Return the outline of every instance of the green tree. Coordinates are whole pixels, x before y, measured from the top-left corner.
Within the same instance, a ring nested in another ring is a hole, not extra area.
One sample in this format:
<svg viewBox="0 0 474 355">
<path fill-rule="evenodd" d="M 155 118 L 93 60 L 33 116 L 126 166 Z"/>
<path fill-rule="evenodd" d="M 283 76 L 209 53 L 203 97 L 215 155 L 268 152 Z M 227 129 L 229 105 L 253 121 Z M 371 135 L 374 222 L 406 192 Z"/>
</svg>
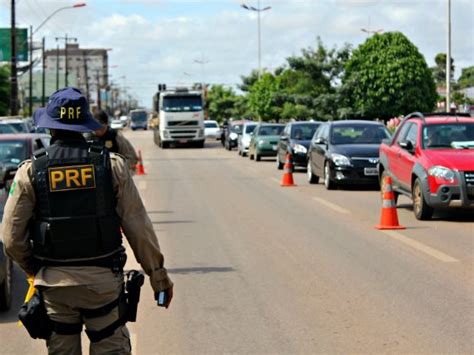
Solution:
<svg viewBox="0 0 474 355">
<path fill-rule="evenodd" d="M 436 88 L 432 73 L 425 60 L 416 47 L 401 32 L 389 32 L 387 33 L 374 35 L 356 49 L 347 63 L 343 83 L 346 87 L 340 91 L 346 95 L 344 99 L 347 106 L 360 116 L 372 119 L 378 118 L 386 119 L 415 111 L 431 111 L 435 106 L 437 97 Z"/>
<path fill-rule="evenodd" d="M 243 84 L 239 85 L 239 89 L 243 91 L 244 92 L 249 92 L 251 88 L 258 80 L 258 70 L 254 69 L 250 74 L 249 76 L 241 76 L 242 83 Z"/>
<path fill-rule="evenodd" d="M 311 118 L 321 120 L 335 119 L 340 117 L 338 110 L 340 98 L 339 89 L 344 66 L 350 56 L 351 50 L 351 46 L 347 44 L 340 49 L 334 48 L 328 49 L 318 37 L 316 49 L 311 47 L 302 50 L 301 56 L 294 56 L 287 59 L 289 68 L 280 74 L 282 90 L 279 101 L 283 102 L 282 117 L 286 118 L 307 119 Z"/>
<path fill-rule="evenodd" d="M 275 96 L 280 89 L 279 78 L 270 73 L 264 73 L 259 80 L 250 87 L 248 102 L 250 110 L 257 119 L 264 121 L 279 120 L 279 116 L 274 103 Z"/>
<path fill-rule="evenodd" d="M 8 115 L 9 111 L 10 99 L 10 71 L 8 65 L 0 66 L 0 115 L 3 116 Z"/>
<path fill-rule="evenodd" d="M 474 66 L 469 66 L 471 67 L 463 68 L 462 71 L 461 75 L 458 80 L 458 84 L 460 89 L 462 89 L 470 87 L 474 87 Z"/>
<path fill-rule="evenodd" d="M 431 68 L 435 82 L 438 85 L 442 86 L 446 86 L 446 63 L 447 57 L 446 53 L 438 53 L 435 57 L 435 66 Z M 455 59 L 451 58 L 451 82 L 453 79 L 454 71 L 455 69 L 454 64 L 454 60 Z"/>
<path fill-rule="evenodd" d="M 235 107 L 235 104 L 237 100 L 237 96 L 231 88 L 226 88 L 222 85 L 213 85 L 208 92 L 207 103 L 208 110 L 210 118 L 218 121 L 222 121 L 225 119 L 233 116 Z"/>
</svg>

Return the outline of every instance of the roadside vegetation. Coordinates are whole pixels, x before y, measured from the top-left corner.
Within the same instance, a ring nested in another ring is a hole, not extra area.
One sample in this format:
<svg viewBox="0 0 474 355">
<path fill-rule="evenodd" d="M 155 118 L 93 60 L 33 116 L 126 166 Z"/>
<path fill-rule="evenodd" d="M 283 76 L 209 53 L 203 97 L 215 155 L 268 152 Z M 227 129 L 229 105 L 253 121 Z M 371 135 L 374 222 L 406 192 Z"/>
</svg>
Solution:
<svg viewBox="0 0 474 355">
<path fill-rule="evenodd" d="M 222 85 L 212 85 L 208 92 L 208 104 L 209 116 L 219 121 L 232 117 L 249 118 L 265 121 L 298 120 L 326 120 L 359 118 L 388 120 L 414 111 L 426 112 L 435 110 L 437 102 L 444 100 L 437 94 L 436 88 L 445 86 L 446 55 L 442 52 L 435 57 L 435 67 L 429 68 L 425 59 L 418 49 L 406 36 L 399 32 L 388 32 L 381 34 L 376 34 L 354 49 L 348 43 L 341 48 L 329 48 L 318 37 L 314 47 L 302 49 L 300 55 L 290 57 L 272 72 L 264 70 L 259 81 L 256 69 L 247 76 L 241 76 L 242 82 L 239 87 L 242 94 Z M 474 66 L 463 69 L 458 81 L 452 80 L 452 101 L 457 104 L 472 104 L 460 90 L 474 85 Z M 454 60 L 452 60 L 452 74 L 454 71 Z"/>
</svg>

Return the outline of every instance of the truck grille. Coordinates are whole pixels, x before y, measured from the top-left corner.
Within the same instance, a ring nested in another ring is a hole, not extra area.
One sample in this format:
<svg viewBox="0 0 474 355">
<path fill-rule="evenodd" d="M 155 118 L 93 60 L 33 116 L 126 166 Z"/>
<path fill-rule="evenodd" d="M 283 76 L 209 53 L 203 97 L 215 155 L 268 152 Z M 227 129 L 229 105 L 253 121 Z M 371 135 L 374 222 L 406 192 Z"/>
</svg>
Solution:
<svg viewBox="0 0 474 355">
<path fill-rule="evenodd" d="M 168 127 L 185 126 L 196 126 L 198 125 L 198 121 L 170 121 L 172 122 L 168 122 Z"/>
</svg>

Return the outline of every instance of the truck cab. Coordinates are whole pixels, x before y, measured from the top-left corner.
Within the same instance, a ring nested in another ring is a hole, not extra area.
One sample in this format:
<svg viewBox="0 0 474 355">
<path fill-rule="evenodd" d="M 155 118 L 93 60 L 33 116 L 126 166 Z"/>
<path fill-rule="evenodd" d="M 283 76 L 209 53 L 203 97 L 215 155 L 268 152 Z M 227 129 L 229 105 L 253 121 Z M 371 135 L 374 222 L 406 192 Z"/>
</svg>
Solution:
<svg viewBox="0 0 474 355">
<path fill-rule="evenodd" d="M 163 89 L 158 93 L 156 101 L 158 106 L 157 109 L 159 117 L 159 124 L 155 131 L 155 142 L 163 149 L 167 148 L 172 144 L 190 144 L 202 148 L 205 140 L 204 129 L 204 105 L 202 91 L 190 90 L 186 88 Z"/>
</svg>

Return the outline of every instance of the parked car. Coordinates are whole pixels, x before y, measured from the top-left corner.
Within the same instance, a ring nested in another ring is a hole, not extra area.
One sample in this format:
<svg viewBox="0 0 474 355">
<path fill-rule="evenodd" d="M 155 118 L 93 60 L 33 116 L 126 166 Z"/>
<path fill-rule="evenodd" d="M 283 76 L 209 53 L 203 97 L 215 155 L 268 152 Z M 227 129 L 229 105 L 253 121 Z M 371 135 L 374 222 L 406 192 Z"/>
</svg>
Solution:
<svg viewBox="0 0 474 355">
<path fill-rule="evenodd" d="M 0 218 L 3 217 L 3 212 L 6 201 L 8 197 L 8 193 L 19 163 L 26 159 L 30 158 L 35 150 L 45 147 L 49 145 L 50 136 L 42 134 L 6 134 L 0 135 Z M 10 308 L 11 302 L 12 268 L 13 268 L 12 261 L 3 253 L 3 243 L 0 239 L 0 311 L 4 311 Z"/>
<path fill-rule="evenodd" d="M 13 264 L 10 258 L 6 257 L 3 247 L 3 243 L 2 236 L 0 236 L 0 311 L 5 311 L 9 309 L 12 301 L 12 284 Z M 8 190 L 3 180 L 0 184 L 0 218 L 3 218 L 3 211 L 8 195 Z M 3 177 L 4 175 L 5 167 L 2 164 L 1 169 Z M 14 168 L 16 172 L 16 165 Z"/>
<path fill-rule="evenodd" d="M 394 191 L 396 195 L 403 194 L 413 199 L 413 210 L 416 218 L 420 220 L 430 219 L 435 209 L 453 207 L 474 208 L 474 119 L 467 115 L 457 114 L 428 114 L 414 113 L 405 117 L 390 141 L 384 141 L 380 148 L 379 175 L 382 185 L 386 175 L 392 177 Z"/>
<path fill-rule="evenodd" d="M 277 154 L 278 145 L 278 141 L 283 130 L 285 126 L 283 124 L 269 123 L 259 123 L 255 128 L 254 132 L 253 132 L 249 146 L 249 152 L 248 152 L 250 160 L 260 161 L 262 157 L 275 157 Z"/>
<path fill-rule="evenodd" d="M 116 130 L 120 130 L 126 127 L 127 123 L 127 121 L 119 118 L 115 118 L 111 120 L 110 125 L 111 128 Z"/>
<path fill-rule="evenodd" d="M 221 130 L 216 120 L 205 120 L 204 123 L 204 134 L 206 139 L 210 139 L 219 140 L 221 139 Z"/>
<path fill-rule="evenodd" d="M 236 147 L 237 147 L 238 138 L 241 133 L 242 135 L 242 132 L 243 126 L 246 121 L 241 120 L 237 120 L 235 121 L 231 121 L 228 125 L 226 131 L 225 130 L 224 146 L 227 150 L 231 150 Z"/>
<path fill-rule="evenodd" d="M 5 121 L 0 121 L 0 134 L 12 134 L 19 133 L 17 129 L 12 125 L 9 123 Z"/>
<path fill-rule="evenodd" d="M 278 144 L 278 148 L 276 160 L 278 170 L 279 169 L 283 169 L 287 153 L 291 154 L 293 166 L 307 167 L 307 163 L 308 149 L 312 138 L 316 130 L 322 122 L 302 122 L 291 122 L 287 123 L 280 137 Z"/>
<path fill-rule="evenodd" d="M 21 133 L 30 133 L 34 132 L 34 126 L 33 126 L 31 118 L 23 118 L 19 116 L 2 116 L 4 117 L 0 117 L 0 124 L 7 124 L 11 126 L 15 129 L 16 132 Z M 15 132 L 10 132 L 13 133 Z"/>
<path fill-rule="evenodd" d="M 244 157 L 247 155 L 250 143 L 252 133 L 253 133 L 257 123 L 251 122 L 246 122 L 243 127 L 241 136 L 239 135 L 237 144 L 238 154 Z"/>
<path fill-rule="evenodd" d="M 315 133 L 308 152 L 307 171 L 309 183 L 318 183 L 321 176 L 324 180 L 325 189 L 334 189 L 337 185 L 348 184 L 378 184 L 378 176 L 379 148 L 382 140 L 391 137 L 383 123 L 371 121 L 355 120 L 347 120 L 345 121 L 333 121 L 322 123 Z"/>
</svg>

